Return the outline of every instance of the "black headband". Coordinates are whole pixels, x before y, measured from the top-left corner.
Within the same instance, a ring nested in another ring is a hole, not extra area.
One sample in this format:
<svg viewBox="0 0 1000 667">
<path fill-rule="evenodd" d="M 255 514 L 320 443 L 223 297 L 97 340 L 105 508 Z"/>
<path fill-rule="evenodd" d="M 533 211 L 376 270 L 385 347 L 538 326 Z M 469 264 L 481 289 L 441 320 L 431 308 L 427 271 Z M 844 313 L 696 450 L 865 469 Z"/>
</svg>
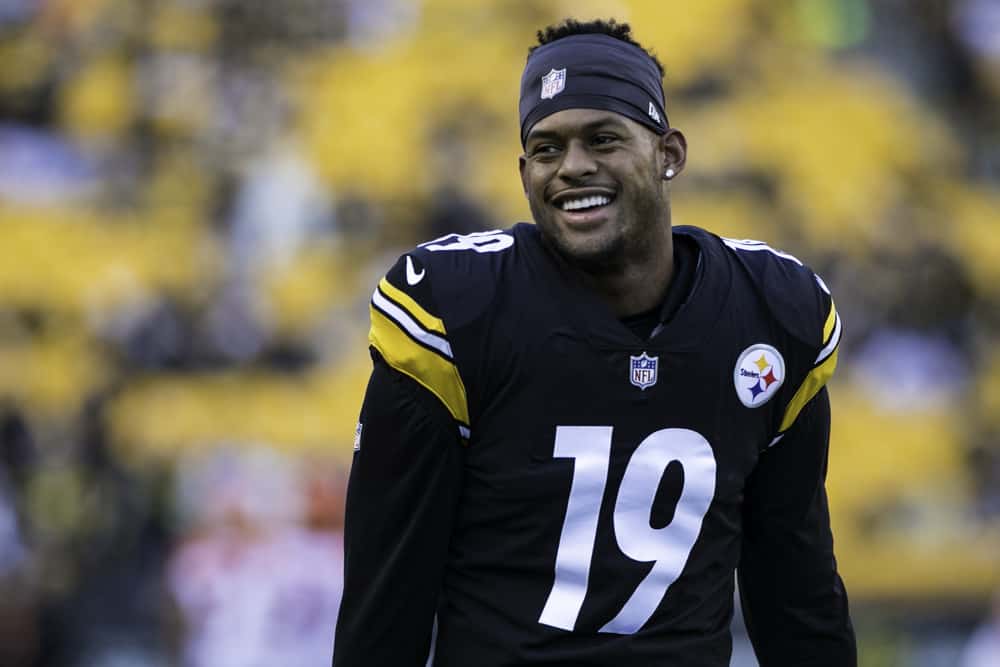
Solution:
<svg viewBox="0 0 1000 667">
<path fill-rule="evenodd" d="M 531 128 L 541 119 L 558 111 L 573 108 L 589 108 L 616 112 L 644 125 L 660 135 L 669 127 L 664 107 L 664 96 L 659 68 L 650 56 L 641 48 L 605 34 L 580 34 L 565 37 L 536 48 L 529 56 L 522 77 L 519 107 L 522 147 Z"/>
</svg>

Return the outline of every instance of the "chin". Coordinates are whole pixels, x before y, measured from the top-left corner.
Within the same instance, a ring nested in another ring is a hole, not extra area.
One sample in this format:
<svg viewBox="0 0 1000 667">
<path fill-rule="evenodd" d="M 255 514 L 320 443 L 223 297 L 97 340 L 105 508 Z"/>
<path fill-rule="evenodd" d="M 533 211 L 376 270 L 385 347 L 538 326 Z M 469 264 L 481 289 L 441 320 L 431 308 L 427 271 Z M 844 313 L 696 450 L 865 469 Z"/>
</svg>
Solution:
<svg viewBox="0 0 1000 667">
<path fill-rule="evenodd" d="M 533 207 L 533 216 L 537 226 L 549 245 L 561 255 L 564 259 L 589 270 L 620 264 L 625 249 L 625 245 L 620 221 L 613 215 L 592 226 L 574 228 L 553 215 L 544 207 Z"/>
</svg>

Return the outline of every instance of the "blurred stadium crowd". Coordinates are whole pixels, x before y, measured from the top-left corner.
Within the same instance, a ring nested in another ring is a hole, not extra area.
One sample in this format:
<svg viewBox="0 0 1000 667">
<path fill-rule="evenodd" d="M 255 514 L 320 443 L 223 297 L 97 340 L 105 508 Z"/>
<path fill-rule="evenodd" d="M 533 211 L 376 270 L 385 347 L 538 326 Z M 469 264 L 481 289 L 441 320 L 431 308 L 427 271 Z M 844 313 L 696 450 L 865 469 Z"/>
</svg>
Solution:
<svg viewBox="0 0 1000 667">
<path fill-rule="evenodd" d="M 666 65 L 669 117 L 690 139 L 689 168 L 674 187 L 675 223 L 699 225 L 726 236 L 764 239 L 795 254 L 825 276 L 846 322 L 845 346 L 832 390 L 835 413 L 829 487 L 841 568 L 854 604 L 864 665 L 955 665 L 1000 664 L 996 653 L 977 663 L 962 643 L 989 610 L 992 591 L 1000 586 L 1000 7 L 996 0 L 592 0 L 281 0 L 2 0 L 0 9 L 0 665 L 314 665 L 328 662 L 339 593 L 342 496 L 356 417 L 370 364 L 366 351 L 367 299 L 380 272 L 408 245 L 446 233 L 504 226 L 529 217 L 516 173 L 518 79 L 534 30 L 568 15 L 626 19 Z M 989 644 L 988 624 L 975 635 Z"/>
</svg>

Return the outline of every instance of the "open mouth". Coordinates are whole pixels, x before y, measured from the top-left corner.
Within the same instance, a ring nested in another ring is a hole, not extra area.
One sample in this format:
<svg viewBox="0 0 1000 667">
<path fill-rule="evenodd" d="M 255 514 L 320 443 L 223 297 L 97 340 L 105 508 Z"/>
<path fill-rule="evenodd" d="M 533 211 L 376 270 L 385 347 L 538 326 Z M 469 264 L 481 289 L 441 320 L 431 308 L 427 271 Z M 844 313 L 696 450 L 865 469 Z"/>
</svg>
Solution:
<svg viewBox="0 0 1000 667">
<path fill-rule="evenodd" d="M 578 198 L 571 198 L 563 200 L 559 206 L 563 211 L 586 211 L 605 206 L 611 203 L 613 197 L 602 195 L 593 196 Z"/>
<path fill-rule="evenodd" d="M 612 203 L 615 199 L 615 193 L 603 192 L 598 193 L 592 192 L 582 192 L 557 196 L 552 203 L 558 209 L 568 214 L 573 218 L 587 217 L 587 214 L 597 213 Z"/>
</svg>

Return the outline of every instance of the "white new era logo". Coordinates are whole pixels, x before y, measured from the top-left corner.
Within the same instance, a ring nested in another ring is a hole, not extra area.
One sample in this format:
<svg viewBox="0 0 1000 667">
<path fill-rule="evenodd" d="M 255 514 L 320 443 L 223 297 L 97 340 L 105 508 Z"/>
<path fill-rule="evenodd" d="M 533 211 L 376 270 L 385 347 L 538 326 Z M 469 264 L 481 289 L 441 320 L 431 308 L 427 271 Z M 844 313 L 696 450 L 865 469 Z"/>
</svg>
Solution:
<svg viewBox="0 0 1000 667">
<path fill-rule="evenodd" d="M 565 86 L 567 70 L 564 68 L 559 70 L 552 69 L 550 72 L 542 77 L 541 99 L 551 99 L 564 90 Z"/>
<path fill-rule="evenodd" d="M 652 102 L 649 102 L 648 114 L 654 121 L 658 123 L 662 123 L 660 115 Z"/>
</svg>

